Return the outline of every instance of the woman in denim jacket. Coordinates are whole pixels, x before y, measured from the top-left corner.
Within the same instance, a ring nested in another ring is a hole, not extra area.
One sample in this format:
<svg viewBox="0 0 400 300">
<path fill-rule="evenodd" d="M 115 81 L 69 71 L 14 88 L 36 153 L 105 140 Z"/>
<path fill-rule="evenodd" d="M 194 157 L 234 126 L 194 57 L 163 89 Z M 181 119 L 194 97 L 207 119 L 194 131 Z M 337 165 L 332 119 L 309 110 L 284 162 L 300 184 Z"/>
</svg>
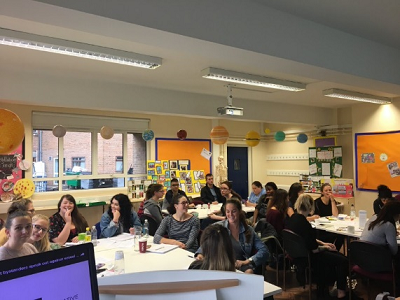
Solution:
<svg viewBox="0 0 400 300">
<path fill-rule="evenodd" d="M 231 239 L 236 260 L 235 265 L 236 268 L 246 273 L 254 273 L 255 268 L 268 260 L 269 254 L 267 248 L 254 231 L 252 227 L 247 225 L 245 215 L 243 211 L 241 202 L 238 199 L 232 198 L 226 201 L 226 220 L 217 223 L 227 228 Z M 203 259 L 201 248 L 198 248 L 196 259 Z"/>
</svg>

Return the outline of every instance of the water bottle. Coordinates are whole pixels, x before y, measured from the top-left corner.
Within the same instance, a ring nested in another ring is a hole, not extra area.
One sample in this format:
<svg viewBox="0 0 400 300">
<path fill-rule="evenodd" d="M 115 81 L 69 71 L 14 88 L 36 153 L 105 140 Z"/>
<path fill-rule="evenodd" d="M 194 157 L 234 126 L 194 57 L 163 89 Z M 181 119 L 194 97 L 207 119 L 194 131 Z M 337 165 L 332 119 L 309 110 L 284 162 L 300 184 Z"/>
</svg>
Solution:
<svg viewBox="0 0 400 300">
<path fill-rule="evenodd" d="M 351 204 L 350 212 L 350 216 L 351 220 L 354 220 L 356 216 L 356 213 L 354 204 Z"/>
<path fill-rule="evenodd" d="M 124 252 L 121 250 L 119 250 L 115 252 L 114 268 L 113 269 L 115 274 L 124 274 L 125 272 L 125 271 Z"/>
<path fill-rule="evenodd" d="M 98 245 L 97 244 L 97 231 L 96 226 L 93 226 L 91 232 L 91 240 L 94 246 Z"/>
<path fill-rule="evenodd" d="M 86 227 L 86 231 L 85 242 L 91 242 L 91 232 L 89 227 Z"/>
<path fill-rule="evenodd" d="M 146 238 L 150 237 L 149 236 L 149 224 L 147 219 L 146 218 L 143 226 L 143 236 Z"/>
</svg>

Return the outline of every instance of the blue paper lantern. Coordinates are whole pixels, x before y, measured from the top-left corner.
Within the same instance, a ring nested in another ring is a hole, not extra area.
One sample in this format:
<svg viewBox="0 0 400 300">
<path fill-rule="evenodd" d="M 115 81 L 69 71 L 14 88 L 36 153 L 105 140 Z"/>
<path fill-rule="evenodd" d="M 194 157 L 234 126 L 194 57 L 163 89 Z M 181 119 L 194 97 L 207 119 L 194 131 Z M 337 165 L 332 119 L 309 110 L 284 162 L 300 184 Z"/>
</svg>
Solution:
<svg viewBox="0 0 400 300">
<path fill-rule="evenodd" d="M 306 134 L 302 133 L 297 136 L 297 141 L 300 143 L 306 143 L 308 140 L 308 136 Z"/>
<path fill-rule="evenodd" d="M 146 142 L 150 141 L 154 139 L 154 132 L 152 130 L 148 129 L 146 130 L 142 133 L 142 137 Z"/>
<path fill-rule="evenodd" d="M 275 140 L 279 142 L 284 141 L 286 136 L 284 132 L 282 131 L 277 131 L 274 136 Z"/>
</svg>

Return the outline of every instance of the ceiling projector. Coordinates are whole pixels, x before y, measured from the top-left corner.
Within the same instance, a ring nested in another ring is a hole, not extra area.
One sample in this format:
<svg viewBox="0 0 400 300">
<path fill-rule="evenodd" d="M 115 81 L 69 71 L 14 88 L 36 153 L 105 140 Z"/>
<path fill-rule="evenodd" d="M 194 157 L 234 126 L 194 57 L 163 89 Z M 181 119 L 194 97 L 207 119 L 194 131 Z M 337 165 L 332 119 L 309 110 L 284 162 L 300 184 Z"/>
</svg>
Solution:
<svg viewBox="0 0 400 300">
<path fill-rule="evenodd" d="M 218 114 L 221 115 L 239 116 L 243 116 L 243 108 L 240 108 L 231 106 L 227 105 L 229 106 L 222 107 L 218 107 L 217 110 Z"/>
</svg>

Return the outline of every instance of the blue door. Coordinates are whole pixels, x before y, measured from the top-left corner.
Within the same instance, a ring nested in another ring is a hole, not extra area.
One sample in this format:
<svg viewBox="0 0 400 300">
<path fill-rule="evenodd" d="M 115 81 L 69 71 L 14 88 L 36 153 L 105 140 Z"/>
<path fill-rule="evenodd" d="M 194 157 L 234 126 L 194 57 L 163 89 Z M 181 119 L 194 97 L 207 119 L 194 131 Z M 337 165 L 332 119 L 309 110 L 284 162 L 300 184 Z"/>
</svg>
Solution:
<svg viewBox="0 0 400 300">
<path fill-rule="evenodd" d="M 247 199 L 249 194 L 248 189 L 248 147 L 229 147 L 228 145 L 227 150 L 228 174 L 228 180 L 232 182 L 233 186 L 233 190 L 239 194 L 243 199 Z"/>
</svg>

